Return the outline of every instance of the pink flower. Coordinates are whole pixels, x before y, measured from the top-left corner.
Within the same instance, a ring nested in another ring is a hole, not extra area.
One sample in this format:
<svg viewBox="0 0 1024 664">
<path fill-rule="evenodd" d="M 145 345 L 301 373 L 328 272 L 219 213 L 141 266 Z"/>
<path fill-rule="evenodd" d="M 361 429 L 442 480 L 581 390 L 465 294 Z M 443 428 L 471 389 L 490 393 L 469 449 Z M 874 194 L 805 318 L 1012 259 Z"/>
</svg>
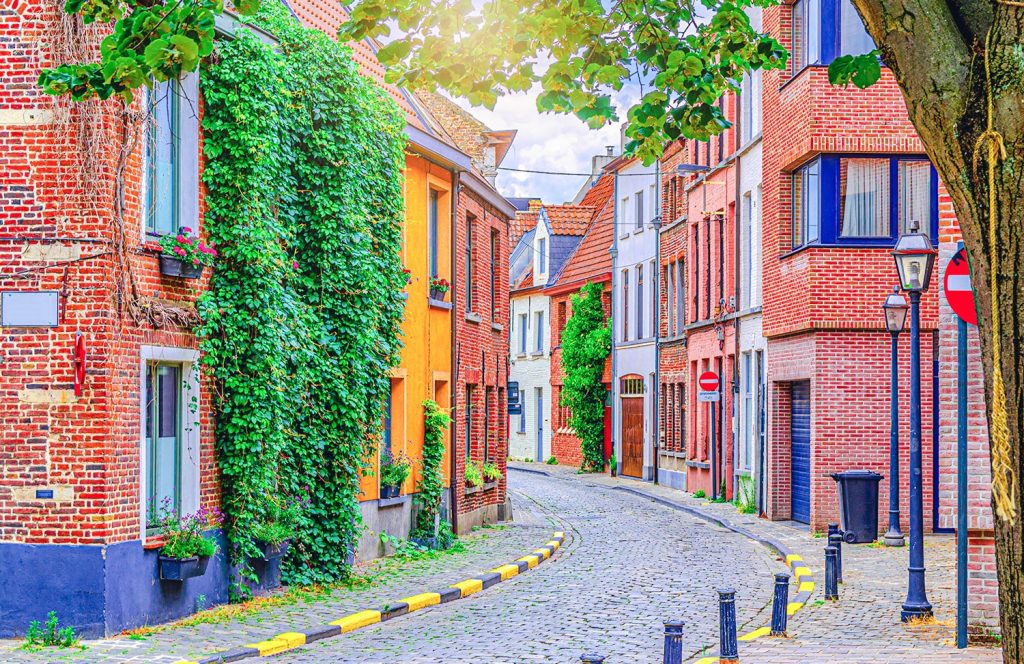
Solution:
<svg viewBox="0 0 1024 664">
<path fill-rule="evenodd" d="M 217 250 L 211 247 L 210 250 L 211 255 L 216 256 L 217 256 Z"/>
<path fill-rule="evenodd" d="M 176 241 L 180 243 L 185 243 L 187 238 L 183 235 L 180 234 L 176 236 Z"/>
<path fill-rule="evenodd" d="M 299 267 L 299 265 L 297 261 L 293 261 L 292 265 L 293 269 L 297 270 Z"/>
<path fill-rule="evenodd" d="M 183 233 L 190 233 L 192 229 L 188 227 L 181 227 L 180 230 Z"/>
<path fill-rule="evenodd" d="M 198 258 L 194 258 L 193 260 L 193 264 L 196 266 L 200 265 L 199 264 L 199 262 Z"/>
<path fill-rule="evenodd" d="M 179 247 L 174 247 L 173 250 L 174 253 L 180 256 L 184 256 L 186 252 L 183 248 Z"/>
</svg>

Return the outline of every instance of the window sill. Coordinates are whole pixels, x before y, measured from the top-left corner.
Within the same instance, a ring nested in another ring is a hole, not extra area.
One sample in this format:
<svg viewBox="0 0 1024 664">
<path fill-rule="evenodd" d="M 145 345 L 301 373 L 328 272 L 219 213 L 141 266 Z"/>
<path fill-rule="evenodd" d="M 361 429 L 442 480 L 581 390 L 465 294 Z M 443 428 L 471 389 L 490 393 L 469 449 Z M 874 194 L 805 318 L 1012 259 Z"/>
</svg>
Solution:
<svg viewBox="0 0 1024 664">
<path fill-rule="evenodd" d="M 500 332 L 504 331 L 504 327 L 502 324 L 498 323 L 492 323 L 491 326 L 492 330 L 496 332 Z"/>
<path fill-rule="evenodd" d="M 685 466 L 692 468 L 704 469 L 705 470 L 710 469 L 710 462 L 705 462 L 690 460 L 685 462 Z"/>
<path fill-rule="evenodd" d="M 431 308 L 439 309 L 444 310 L 452 310 L 453 306 L 451 303 L 443 301 L 428 297 L 428 303 Z"/>
<path fill-rule="evenodd" d="M 518 359 L 525 359 L 528 355 L 524 352 L 518 352 L 515 357 Z"/>
<path fill-rule="evenodd" d="M 410 495 L 402 495 L 392 498 L 384 498 L 378 499 L 378 508 L 384 508 L 398 506 L 402 505 L 410 501 L 411 497 Z"/>
<path fill-rule="evenodd" d="M 464 496 L 469 496 L 478 493 L 482 492 L 484 488 L 483 486 L 474 486 L 466 485 L 464 492 Z"/>
<path fill-rule="evenodd" d="M 473 323 L 477 324 L 481 323 L 482 319 L 480 315 L 472 312 L 465 313 L 465 320 Z"/>
<path fill-rule="evenodd" d="M 154 536 L 146 536 L 143 542 L 143 549 L 148 551 L 160 549 L 164 546 L 166 541 L 163 535 L 156 535 Z"/>
<path fill-rule="evenodd" d="M 532 358 L 536 358 L 544 356 L 545 352 L 543 351 L 535 351 L 530 353 L 530 357 Z"/>
</svg>

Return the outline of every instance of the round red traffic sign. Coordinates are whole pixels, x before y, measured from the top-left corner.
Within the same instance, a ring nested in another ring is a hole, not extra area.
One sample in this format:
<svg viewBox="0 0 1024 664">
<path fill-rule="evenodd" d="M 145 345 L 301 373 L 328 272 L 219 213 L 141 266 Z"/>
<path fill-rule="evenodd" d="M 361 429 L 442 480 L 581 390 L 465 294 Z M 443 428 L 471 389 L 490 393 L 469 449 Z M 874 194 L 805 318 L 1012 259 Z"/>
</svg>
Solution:
<svg viewBox="0 0 1024 664">
<path fill-rule="evenodd" d="M 698 383 L 699 389 L 706 391 L 718 391 L 720 384 L 720 380 L 718 375 L 711 371 L 706 371 L 699 376 Z"/>
<path fill-rule="evenodd" d="M 944 291 L 946 298 L 954 312 L 958 316 L 968 324 L 977 325 L 978 321 L 974 293 L 971 281 L 970 268 L 965 248 L 961 248 L 951 259 L 946 268 L 944 279 Z"/>
</svg>

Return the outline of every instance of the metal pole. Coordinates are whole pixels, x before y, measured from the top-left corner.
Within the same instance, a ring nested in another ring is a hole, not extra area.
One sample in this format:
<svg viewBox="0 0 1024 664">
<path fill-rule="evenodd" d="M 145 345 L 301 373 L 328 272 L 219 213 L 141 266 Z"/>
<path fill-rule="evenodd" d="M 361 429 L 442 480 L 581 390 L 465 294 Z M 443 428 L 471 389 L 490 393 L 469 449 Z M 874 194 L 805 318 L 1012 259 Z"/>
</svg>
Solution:
<svg viewBox="0 0 1024 664">
<path fill-rule="evenodd" d="M 956 637 L 957 647 L 962 649 L 967 647 L 968 574 L 967 570 L 968 558 L 967 452 L 967 323 L 958 317 L 957 357 L 958 361 L 957 451 L 957 633 Z"/>
<path fill-rule="evenodd" d="M 738 649 L 735 599 L 735 591 L 731 589 L 718 589 L 720 606 L 720 654 L 719 663 L 738 662 Z"/>
<path fill-rule="evenodd" d="M 836 548 L 830 545 L 825 547 L 825 600 L 838 600 L 838 591 L 836 563 Z"/>
<path fill-rule="evenodd" d="M 716 446 L 717 446 L 716 430 L 715 401 L 708 402 L 710 406 L 711 436 L 710 444 L 711 450 L 711 461 L 712 481 L 711 496 L 712 500 L 717 499 L 718 475 Z"/>
<path fill-rule="evenodd" d="M 776 572 L 770 632 L 771 636 L 785 636 L 787 627 L 788 613 L 787 614 L 790 575 L 786 573 L 777 573 Z"/>
<path fill-rule="evenodd" d="M 836 549 L 836 579 L 837 583 L 843 583 L 843 578 L 842 549 L 843 535 L 837 533 L 828 536 L 828 544 Z"/>
<path fill-rule="evenodd" d="M 683 622 L 678 620 L 666 621 L 664 624 L 664 643 L 663 664 L 682 664 L 683 659 L 682 646 L 682 640 Z"/>
<path fill-rule="evenodd" d="M 891 332 L 891 369 L 890 392 L 891 397 L 890 418 L 890 448 L 889 471 L 889 518 L 888 529 L 884 536 L 884 542 L 885 546 L 902 547 L 905 543 L 904 536 L 900 527 L 899 486 L 899 442 L 898 419 L 898 349 L 897 342 L 898 332 Z"/>
<path fill-rule="evenodd" d="M 920 316 L 919 312 L 921 291 L 910 291 L 911 315 L 911 343 L 910 356 L 911 368 L 910 391 L 910 466 L 909 470 L 910 504 L 909 560 L 908 571 L 908 593 L 901 612 L 901 621 L 906 622 L 914 618 L 931 617 L 932 607 L 926 596 L 923 544 L 923 499 L 921 411 L 920 364 Z"/>
</svg>

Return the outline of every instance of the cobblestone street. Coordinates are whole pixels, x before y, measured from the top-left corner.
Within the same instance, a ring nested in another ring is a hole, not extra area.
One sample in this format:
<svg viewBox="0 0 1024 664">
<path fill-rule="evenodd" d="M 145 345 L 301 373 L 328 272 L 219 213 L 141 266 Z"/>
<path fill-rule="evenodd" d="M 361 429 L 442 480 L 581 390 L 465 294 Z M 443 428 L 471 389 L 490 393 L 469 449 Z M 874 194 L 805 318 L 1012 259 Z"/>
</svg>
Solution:
<svg viewBox="0 0 1024 664">
<path fill-rule="evenodd" d="M 949 538 L 931 538 L 928 544 L 930 593 L 940 623 L 908 629 L 898 622 L 898 605 L 904 584 L 905 552 L 848 546 L 840 603 L 820 603 L 821 563 L 817 560 L 822 541 L 791 527 L 737 514 L 731 505 L 710 505 L 673 490 L 595 475 L 577 475 L 572 469 L 539 467 L 509 472 L 516 521 L 508 527 L 483 531 L 467 539 L 467 551 L 407 565 L 376 576 L 378 581 L 353 590 L 340 590 L 313 603 L 299 602 L 224 622 L 172 628 L 136 641 L 125 637 L 88 643 L 85 651 L 51 651 L 34 655 L 15 650 L 13 641 L 0 646 L 0 661 L 169 662 L 195 657 L 329 622 L 346 614 L 458 581 L 523 555 L 543 543 L 555 529 L 565 532 L 565 543 L 556 556 L 532 570 L 465 599 L 433 607 L 273 656 L 280 662 L 575 662 L 585 650 L 605 655 L 607 664 L 661 662 L 662 621 L 675 617 L 684 621 L 684 652 L 692 660 L 715 652 L 718 635 L 716 587 L 736 589 L 740 633 L 768 623 L 773 572 L 787 570 L 771 551 L 747 537 L 635 492 L 641 492 L 704 510 L 754 532 L 780 540 L 803 555 L 819 584 L 808 606 L 790 620 L 790 639 L 761 639 L 740 644 L 741 659 L 752 662 L 998 662 L 998 650 L 974 649 L 962 654 L 950 647 L 949 603 L 953 585 Z"/>
</svg>

